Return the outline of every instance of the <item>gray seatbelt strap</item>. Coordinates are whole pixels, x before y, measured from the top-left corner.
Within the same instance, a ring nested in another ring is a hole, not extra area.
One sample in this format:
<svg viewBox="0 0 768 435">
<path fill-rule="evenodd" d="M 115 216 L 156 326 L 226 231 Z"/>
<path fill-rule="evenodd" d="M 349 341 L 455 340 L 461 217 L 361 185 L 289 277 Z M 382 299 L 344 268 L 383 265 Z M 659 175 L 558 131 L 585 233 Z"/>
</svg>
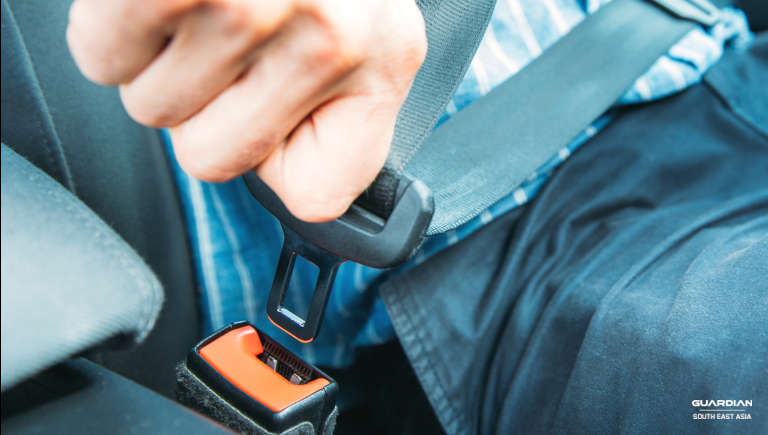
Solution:
<svg viewBox="0 0 768 435">
<path fill-rule="evenodd" d="M 426 58 L 398 115 L 390 152 L 385 166 L 373 184 L 356 202 L 365 209 L 383 218 L 388 217 L 393 209 L 399 181 L 405 167 L 438 120 L 469 66 L 491 17 L 496 0 L 416 0 L 424 18 L 429 43 Z"/>
<path fill-rule="evenodd" d="M 499 200 L 507 196 L 530 175 L 616 102 L 631 84 L 677 41 L 697 24 L 714 25 L 719 11 L 704 0 L 666 0 L 658 3 L 642 0 L 614 0 L 586 19 L 518 73 L 449 119 L 428 136 L 419 149 L 409 150 L 413 156 L 404 171 L 408 175 L 425 183 L 433 193 L 436 210 L 426 234 L 442 233 L 468 221 Z M 408 154 L 396 147 L 395 153 Z"/>
</svg>

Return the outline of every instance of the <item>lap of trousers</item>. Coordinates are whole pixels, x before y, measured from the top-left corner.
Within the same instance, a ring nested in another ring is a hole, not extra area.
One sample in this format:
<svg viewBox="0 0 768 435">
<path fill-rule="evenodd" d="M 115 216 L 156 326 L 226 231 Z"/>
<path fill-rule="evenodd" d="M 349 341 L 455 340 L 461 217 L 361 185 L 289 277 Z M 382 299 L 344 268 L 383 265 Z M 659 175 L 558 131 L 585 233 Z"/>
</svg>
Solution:
<svg viewBox="0 0 768 435">
<path fill-rule="evenodd" d="M 627 110 L 565 163 L 531 204 L 496 220 L 461 243 L 379 287 L 403 348 L 443 428 L 450 433 L 614 432 L 653 433 L 660 428 L 681 433 L 702 432 L 766 433 L 768 429 L 768 91 L 768 39 L 759 35 L 749 52 L 729 53 L 698 85 L 665 100 Z M 695 400 L 752 400 L 745 410 L 752 420 L 695 420 Z"/>
</svg>

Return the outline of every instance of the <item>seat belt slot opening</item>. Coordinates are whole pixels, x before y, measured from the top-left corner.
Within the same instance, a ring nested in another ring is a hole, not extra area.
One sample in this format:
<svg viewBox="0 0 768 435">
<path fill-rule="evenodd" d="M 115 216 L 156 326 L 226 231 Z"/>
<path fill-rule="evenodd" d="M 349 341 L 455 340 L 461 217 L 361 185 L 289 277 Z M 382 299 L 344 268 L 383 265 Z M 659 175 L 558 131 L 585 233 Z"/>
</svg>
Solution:
<svg viewBox="0 0 768 435">
<path fill-rule="evenodd" d="M 312 341 L 316 336 L 323 317 L 338 266 L 342 263 L 342 259 L 307 242 L 287 227 L 283 226 L 284 240 L 275 275 L 267 303 L 267 316 L 273 324 L 299 341 L 306 343 Z M 318 270 L 315 286 L 306 314 L 303 318 L 284 305 L 285 299 L 297 260 L 297 255 L 316 266 Z"/>
</svg>

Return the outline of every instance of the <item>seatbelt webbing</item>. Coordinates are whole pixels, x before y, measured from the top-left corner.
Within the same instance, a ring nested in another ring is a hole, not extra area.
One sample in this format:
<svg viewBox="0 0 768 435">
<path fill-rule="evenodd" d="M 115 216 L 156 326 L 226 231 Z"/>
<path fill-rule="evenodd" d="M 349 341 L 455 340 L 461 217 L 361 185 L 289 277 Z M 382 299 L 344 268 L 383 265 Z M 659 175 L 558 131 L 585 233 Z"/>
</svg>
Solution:
<svg viewBox="0 0 768 435">
<path fill-rule="evenodd" d="M 385 166 L 373 184 L 356 202 L 364 208 L 383 218 L 388 217 L 393 208 L 398 191 L 398 183 L 403 170 L 441 115 L 468 68 L 490 20 L 496 0 L 416 0 L 424 17 L 429 45 L 425 60 L 398 115 L 390 152 Z"/>
<path fill-rule="evenodd" d="M 694 23 L 680 18 L 648 1 L 640 0 L 614 0 L 590 16 L 518 73 L 452 117 L 433 132 L 419 148 L 417 143 L 410 151 L 414 156 L 403 172 L 422 181 L 432 190 L 435 201 L 435 212 L 427 234 L 438 234 L 454 228 L 468 221 L 499 200 L 507 196 L 530 175 L 616 102 L 631 84 L 677 41 L 694 27 Z M 684 0 L 664 0 L 675 4 Z"/>
</svg>

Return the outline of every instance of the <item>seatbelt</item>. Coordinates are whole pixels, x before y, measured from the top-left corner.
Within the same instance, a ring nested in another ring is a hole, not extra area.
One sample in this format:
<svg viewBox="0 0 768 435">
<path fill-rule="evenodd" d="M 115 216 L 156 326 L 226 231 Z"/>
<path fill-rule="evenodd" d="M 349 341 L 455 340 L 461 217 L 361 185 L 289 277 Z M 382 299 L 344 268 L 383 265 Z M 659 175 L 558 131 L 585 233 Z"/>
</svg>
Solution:
<svg viewBox="0 0 768 435">
<path fill-rule="evenodd" d="M 651 3 L 655 3 L 678 17 L 688 19 L 709 26 L 714 24 L 717 11 L 707 0 L 636 0 L 634 5 L 625 5 L 623 1 L 615 1 L 585 20 L 577 33 L 572 32 L 563 39 L 570 42 L 581 51 L 573 52 L 560 51 L 556 53 L 545 53 L 538 58 L 538 63 L 548 66 L 553 59 L 558 65 L 581 64 L 602 80 L 614 80 L 618 84 L 626 83 L 626 87 L 646 69 L 634 70 L 630 64 L 613 74 L 603 74 L 594 68 L 612 57 L 601 55 L 610 52 L 618 55 L 623 64 L 626 53 L 639 52 L 642 58 L 657 58 L 683 34 L 676 31 L 685 27 L 690 30 L 694 24 L 680 22 L 652 7 Z M 454 88 L 442 87 L 451 92 L 447 95 L 424 91 L 443 84 L 430 77 L 435 69 L 439 78 L 441 71 L 452 72 L 442 62 L 437 69 L 428 57 L 400 114 L 391 150 L 384 168 L 378 178 L 358 201 L 362 206 L 384 217 L 388 216 L 396 199 L 398 178 L 405 172 L 409 162 L 417 153 L 425 138 L 453 92 Z M 560 69 L 532 68 L 545 75 L 530 75 L 528 79 L 515 78 L 515 83 L 525 83 L 531 77 L 539 79 L 527 84 L 528 88 L 538 93 L 545 92 L 549 83 L 563 83 Z M 558 99 L 570 101 L 580 101 L 600 110 L 591 110 L 587 113 L 603 112 L 615 101 L 583 100 L 581 95 L 571 95 L 566 91 L 562 94 L 551 93 Z M 593 43 L 599 40 L 601 49 L 596 62 L 583 59 L 584 46 L 579 46 L 578 41 Z M 442 107 L 433 103 L 431 108 L 440 107 L 439 112 L 429 111 L 430 107 L 412 104 L 413 96 L 441 98 Z M 430 17 L 425 15 L 428 26 L 428 37 L 431 49 L 435 44 L 443 48 L 445 39 L 451 39 L 450 43 L 455 43 L 455 38 L 451 38 L 444 33 L 429 34 Z M 662 48 L 652 45 L 634 44 L 648 36 L 661 43 Z M 427 141 L 438 143 L 441 148 L 445 145 L 443 135 L 439 140 L 427 138 Z M 454 63 L 463 58 L 448 54 L 447 58 Z M 634 41 L 623 40 L 627 34 L 636 37 Z M 434 224 L 430 229 L 430 233 L 441 232 Z M 428 170 L 437 166 L 427 162 Z M 642 65 L 642 60 L 638 59 L 634 66 Z M 505 141 L 502 148 L 506 148 L 511 144 Z M 542 122 L 527 125 L 538 127 Z M 524 176 L 538 168 L 532 167 Z M 585 77 L 571 74 L 580 80 Z M 544 83 L 545 87 L 533 87 Z M 615 31 L 626 26 L 626 30 Z M 438 204 L 438 214 L 442 210 Z M 428 152 L 430 158 L 435 156 Z"/>
<path fill-rule="evenodd" d="M 252 172 L 243 176 L 251 193 L 280 220 L 285 232 L 285 241 L 267 306 L 268 316 L 277 326 L 301 341 L 311 341 L 317 333 L 338 265 L 348 259 L 373 267 L 391 267 L 403 262 L 415 252 L 424 236 L 442 233 L 470 220 L 491 205 L 506 196 L 590 123 L 615 103 L 626 89 L 677 41 L 698 24 L 710 26 L 717 22 L 719 11 L 706 0 L 615 0 L 588 17 L 521 71 L 445 122 L 422 141 L 418 132 L 426 125 L 431 126 L 448 101 L 455 87 L 446 86 L 445 80 L 423 75 L 436 73 L 428 55 L 425 66 L 417 76 L 412 93 L 444 98 L 438 103 L 404 106 L 399 117 L 392 149 L 382 174 L 345 215 L 332 222 L 306 224 L 292 216 L 273 192 Z M 297 253 L 320 267 L 319 278 L 306 320 L 281 306 Z M 444 49 L 452 36 L 436 32 L 428 44 Z M 458 20 L 463 9 L 455 4 L 447 13 Z M 457 56 L 466 65 L 448 72 L 464 71 L 472 57 Z M 410 130 L 406 118 L 424 118 Z M 403 140 L 402 127 L 415 135 L 409 140 Z M 477 14 L 465 25 L 477 29 Z M 450 93 L 434 91 L 431 86 L 450 89 Z M 461 53 L 466 55 L 466 46 L 460 46 Z M 449 45 L 444 55 L 451 56 Z"/>
<path fill-rule="evenodd" d="M 465 74 L 480 43 L 491 18 L 497 0 L 416 0 L 424 18 L 428 43 L 428 51 L 424 62 L 398 115 L 390 151 L 384 167 L 372 185 L 356 200 L 357 204 L 383 218 L 387 218 L 393 210 L 403 170 L 419 146 L 430 133 Z"/>
<path fill-rule="evenodd" d="M 698 23 L 710 26 L 717 21 L 718 10 L 705 0 L 614 0 L 591 15 L 518 73 L 455 115 L 434 131 L 414 154 L 404 173 L 427 184 L 434 197 L 436 210 L 426 234 L 439 234 L 465 223 L 499 200 L 507 196 L 530 175 L 567 144 L 581 131 L 614 104 L 639 76 Z"/>
</svg>

